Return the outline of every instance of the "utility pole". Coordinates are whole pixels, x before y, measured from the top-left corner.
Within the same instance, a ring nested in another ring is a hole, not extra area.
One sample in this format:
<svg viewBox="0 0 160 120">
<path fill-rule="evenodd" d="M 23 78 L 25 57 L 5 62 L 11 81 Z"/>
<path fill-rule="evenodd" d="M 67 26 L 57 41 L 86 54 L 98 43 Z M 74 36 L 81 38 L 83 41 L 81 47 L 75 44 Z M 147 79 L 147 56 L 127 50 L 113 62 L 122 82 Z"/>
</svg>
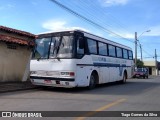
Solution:
<svg viewBox="0 0 160 120">
<path fill-rule="evenodd" d="M 157 64 L 157 57 L 156 48 L 155 51 L 155 65 L 156 75 L 158 75 Z"/>
<path fill-rule="evenodd" d="M 139 38 L 140 37 L 146 32 L 150 32 L 152 30 L 148 30 L 143 32 L 137 37 L 137 32 L 135 32 L 135 69 L 137 66 L 137 42 Z M 141 55 L 141 62 L 143 60 L 142 57 L 142 47 L 140 43 Z"/>
<path fill-rule="evenodd" d="M 135 32 L 135 69 L 137 66 L 137 32 Z"/>
<path fill-rule="evenodd" d="M 140 47 L 141 57 L 141 61 L 143 61 L 142 54 L 142 47 L 140 43 Z"/>
</svg>

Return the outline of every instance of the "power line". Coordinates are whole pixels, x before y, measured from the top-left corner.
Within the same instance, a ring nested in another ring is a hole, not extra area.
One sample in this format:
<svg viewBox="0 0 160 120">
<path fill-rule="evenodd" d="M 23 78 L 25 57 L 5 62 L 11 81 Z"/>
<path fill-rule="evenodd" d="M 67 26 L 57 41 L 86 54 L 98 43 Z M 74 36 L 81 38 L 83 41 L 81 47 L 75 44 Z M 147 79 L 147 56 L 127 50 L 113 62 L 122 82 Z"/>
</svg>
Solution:
<svg viewBox="0 0 160 120">
<path fill-rule="evenodd" d="M 138 39 L 138 43 L 139 43 L 137 46 L 141 47 L 142 51 L 148 55 L 149 57 L 150 55 L 152 59 L 153 55 L 150 54 L 143 49 L 142 45 Z"/>
<path fill-rule="evenodd" d="M 60 3 L 55 0 L 49 0 L 59 6 L 61 8 L 78 17 L 83 20 L 84 20 L 89 23 L 102 30 L 108 33 L 110 33 L 124 39 L 130 42 L 134 43 L 135 42 L 122 36 L 108 29 L 107 29 L 99 24 L 95 22 L 92 20 L 91 20 L 80 14 L 71 9 Z M 151 55 L 143 49 L 142 48 L 143 52 L 145 52 L 147 55 L 152 56 L 154 55 Z M 139 44 L 140 44 L 140 43 L 138 40 Z M 88 13 L 90 14 L 89 11 Z M 95 18 L 94 20 L 96 20 Z"/>
<path fill-rule="evenodd" d="M 94 2 L 90 1 L 90 5 L 94 6 L 92 7 L 93 9 L 91 10 L 95 12 L 99 11 L 99 13 L 104 15 L 105 16 L 109 16 L 107 17 L 111 18 L 112 22 L 116 23 L 116 26 L 117 24 L 122 31 L 122 29 L 125 30 L 127 32 L 129 31 L 123 27 L 125 26 L 123 24 L 119 24 L 121 23 L 116 21 L 118 21 L 116 17 L 115 17 L 111 14 L 106 14 L 106 11 L 105 11 L 101 9 L 97 9 L 99 10 L 95 9 L 97 5 L 94 4 Z M 79 0 L 82 1 L 83 4 L 85 4 L 85 6 L 88 6 L 87 2 L 83 0 Z M 108 8 L 107 9 L 108 11 Z M 108 23 L 108 22 L 107 21 L 107 23 Z"/>
<path fill-rule="evenodd" d="M 72 10 L 64 5 L 60 3 L 55 0 L 49 0 L 54 3 L 60 7 L 64 9 L 74 15 L 80 18 L 93 25 L 103 30 L 104 31 L 115 35 L 128 41 L 134 43 L 134 42 L 116 33 L 108 29 L 107 29 L 104 27 L 91 20 L 87 18 Z"/>
<path fill-rule="evenodd" d="M 94 15 L 96 14 L 91 14 L 96 12 L 96 10 L 94 9 L 90 11 L 92 12 L 88 11 L 88 8 L 87 6 L 89 5 L 85 5 L 85 7 L 84 4 L 80 6 L 76 4 L 76 8 L 78 12 L 79 10 L 79 13 L 83 14 L 86 18 L 88 15 L 88 19 L 89 18 L 96 23 L 100 25 L 104 24 L 103 25 L 103 27 L 107 28 L 106 27 L 106 26 L 110 28 L 112 27 L 110 23 L 110 25 L 106 24 L 105 25 L 103 20 L 105 20 L 100 18 L 100 17 Z M 72 11 L 74 9 L 75 5 L 69 2 L 64 2 L 62 3 L 69 6 L 66 7 L 72 8 Z M 82 7 L 83 5 L 85 8 L 87 8 L 87 9 L 87 10 Z M 118 37 L 115 36 L 111 36 L 116 38 Z"/>
<path fill-rule="evenodd" d="M 86 14 L 85 16 L 90 15 L 88 17 L 92 17 L 91 19 L 92 19 L 92 22 L 93 20 L 96 21 L 98 24 L 103 23 L 102 19 L 101 19 L 98 17 L 96 18 L 97 17 L 92 14 L 88 10 L 87 11 L 81 7 L 79 6 L 76 6 L 76 9 L 79 8 L 79 10 L 82 10 L 78 12 L 83 12 L 82 14 Z M 69 7 L 73 9 L 73 8 L 75 6 L 74 4 L 70 4 L 68 2 L 63 3 L 66 5 L 67 3 L 69 8 Z M 109 27 L 112 27 L 111 25 L 108 25 L 106 24 Z M 95 12 L 95 10 L 92 11 L 92 12 Z M 85 7 L 86 7 L 86 6 Z M 87 14 L 86 13 L 87 13 Z"/>
<path fill-rule="evenodd" d="M 147 52 L 143 49 L 141 50 L 144 52 L 149 56 L 153 57 L 155 55 L 152 55 Z"/>
<path fill-rule="evenodd" d="M 85 6 L 85 8 L 87 8 L 86 7 L 90 9 L 92 10 L 91 11 L 93 13 L 97 13 L 98 11 L 101 15 L 105 16 L 108 16 L 104 10 L 100 9 L 95 9 L 97 5 L 94 4 L 94 2 L 89 0 L 90 2 L 89 6 L 86 1 L 82 0 L 80 0 L 81 2 L 80 6 L 86 5 Z M 110 21 L 107 21 L 108 24 L 105 23 L 106 20 L 105 19 L 101 19 L 98 15 L 97 17 L 97 14 L 92 14 L 89 13 L 88 10 L 88 9 L 87 10 L 85 9 L 84 9 L 86 13 L 87 12 L 92 16 L 94 17 L 91 18 L 93 19 L 96 18 L 96 20 L 97 18 L 96 23 L 98 19 L 98 23 L 100 21 L 102 21 L 101 27 L 103 25 L 105 28 L 105 25 L 110 27 L 110 29 L 113 28 L 113 24 L 112 25 Z M 123 28 L 124 31 L 126 29 L 124 27 L 119 27 L 121 29 L 117 29 L 117 30 L 122 32 L 122 28 Z M 115 25 L 123 26 L 119 24 L 113 19 L 112 18 L 112 22 L 113 20 L 115 24 L 116 23 Z M 126 33 L 129 31 L 127 30 L 126 30 L 127 32 Z M 82 9 L 84 8 L 82 8 L 80 8 Z M 111 17 L 113 18 L 113 16 Z M 124 36 L 123 38 L 125 38 Z M 133 42 L 132 40 L 131 42 Z M 94 8 L 92 9 L 91 8 Z M 96 16 L 94 16 L 93 15 L 94 15 Z"/>
</svg>

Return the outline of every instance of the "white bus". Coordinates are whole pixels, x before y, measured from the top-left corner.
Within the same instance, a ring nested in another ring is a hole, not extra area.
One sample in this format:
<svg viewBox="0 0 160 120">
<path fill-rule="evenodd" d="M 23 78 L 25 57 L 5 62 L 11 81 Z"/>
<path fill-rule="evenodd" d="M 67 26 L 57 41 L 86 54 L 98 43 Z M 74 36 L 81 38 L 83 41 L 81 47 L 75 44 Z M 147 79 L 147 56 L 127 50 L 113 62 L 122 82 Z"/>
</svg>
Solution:
<svg viewBox="0 0 160 120">
<path fill-rule="evenodd" d="M 35 59 L 32 59 L 30 67 L 31 71 L 30 78 L 32 83 L 35 85 L 49 86 L 70 88 L 75 87 L 84 87 L 88 86 L 89 89 L 95 88 L 96 84 L 100 84 L 117 81 L 124 83 L 126 82 L 126 79 L 132 77 L 134 68 L 133 55 L 131 48 L 123 45 L 86 32 L 79 30 L 74 30 L 70 31 L 64 31 L 51 33 L 39 34 L 36 40 L 36 46 L 34 54 Z"/>
</svg>

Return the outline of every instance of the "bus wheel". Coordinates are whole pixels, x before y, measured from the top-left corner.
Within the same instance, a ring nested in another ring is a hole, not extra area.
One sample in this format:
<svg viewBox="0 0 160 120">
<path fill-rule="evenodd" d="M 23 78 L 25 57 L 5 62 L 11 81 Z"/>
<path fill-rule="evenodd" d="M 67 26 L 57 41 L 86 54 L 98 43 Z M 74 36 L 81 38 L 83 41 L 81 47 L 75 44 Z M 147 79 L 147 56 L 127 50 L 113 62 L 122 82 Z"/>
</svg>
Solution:
<svg viewBox="0 0 160 120">
<path fill-rule="evenodd" d="M 91 89 L 95 88 L 96 84 L 96 76 L 93 74 L 91 74 L 90 78 L 90 82 L 88 88 Z"/>
<path fill-rule="evenodd" d="M 126 83 L 127 75 L 126 71 L 125 73 L 124 71 L 123 78 L 120 82 L 122 83 Z"/>
</svg>

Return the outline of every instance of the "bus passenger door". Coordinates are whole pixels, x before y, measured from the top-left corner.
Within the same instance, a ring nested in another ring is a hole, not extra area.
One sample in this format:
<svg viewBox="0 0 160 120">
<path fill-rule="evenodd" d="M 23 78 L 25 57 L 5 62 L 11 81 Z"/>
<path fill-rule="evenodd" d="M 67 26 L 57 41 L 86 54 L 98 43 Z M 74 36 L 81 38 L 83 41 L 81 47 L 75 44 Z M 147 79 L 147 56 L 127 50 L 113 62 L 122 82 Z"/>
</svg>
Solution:
<svg viewBox="0 0 160 120">
<path fill-rule="evenodd" d="M 77 65 L 76 74 L 77 72 L 76 77 L 77 81 L 76 81 L 79 87 L 80 86 L 87 86 L 88 84 L 87 78 L 88 80 L 89 78 L 87 77 L 87 73 L 86 73 L 87 71 L 86 60 L 84 60 L 85 50 L 85 38 L 83 36 L 79 35 L 76 36 L 77 42 L 76 47 L 76 51 Z"/>
</svg>

